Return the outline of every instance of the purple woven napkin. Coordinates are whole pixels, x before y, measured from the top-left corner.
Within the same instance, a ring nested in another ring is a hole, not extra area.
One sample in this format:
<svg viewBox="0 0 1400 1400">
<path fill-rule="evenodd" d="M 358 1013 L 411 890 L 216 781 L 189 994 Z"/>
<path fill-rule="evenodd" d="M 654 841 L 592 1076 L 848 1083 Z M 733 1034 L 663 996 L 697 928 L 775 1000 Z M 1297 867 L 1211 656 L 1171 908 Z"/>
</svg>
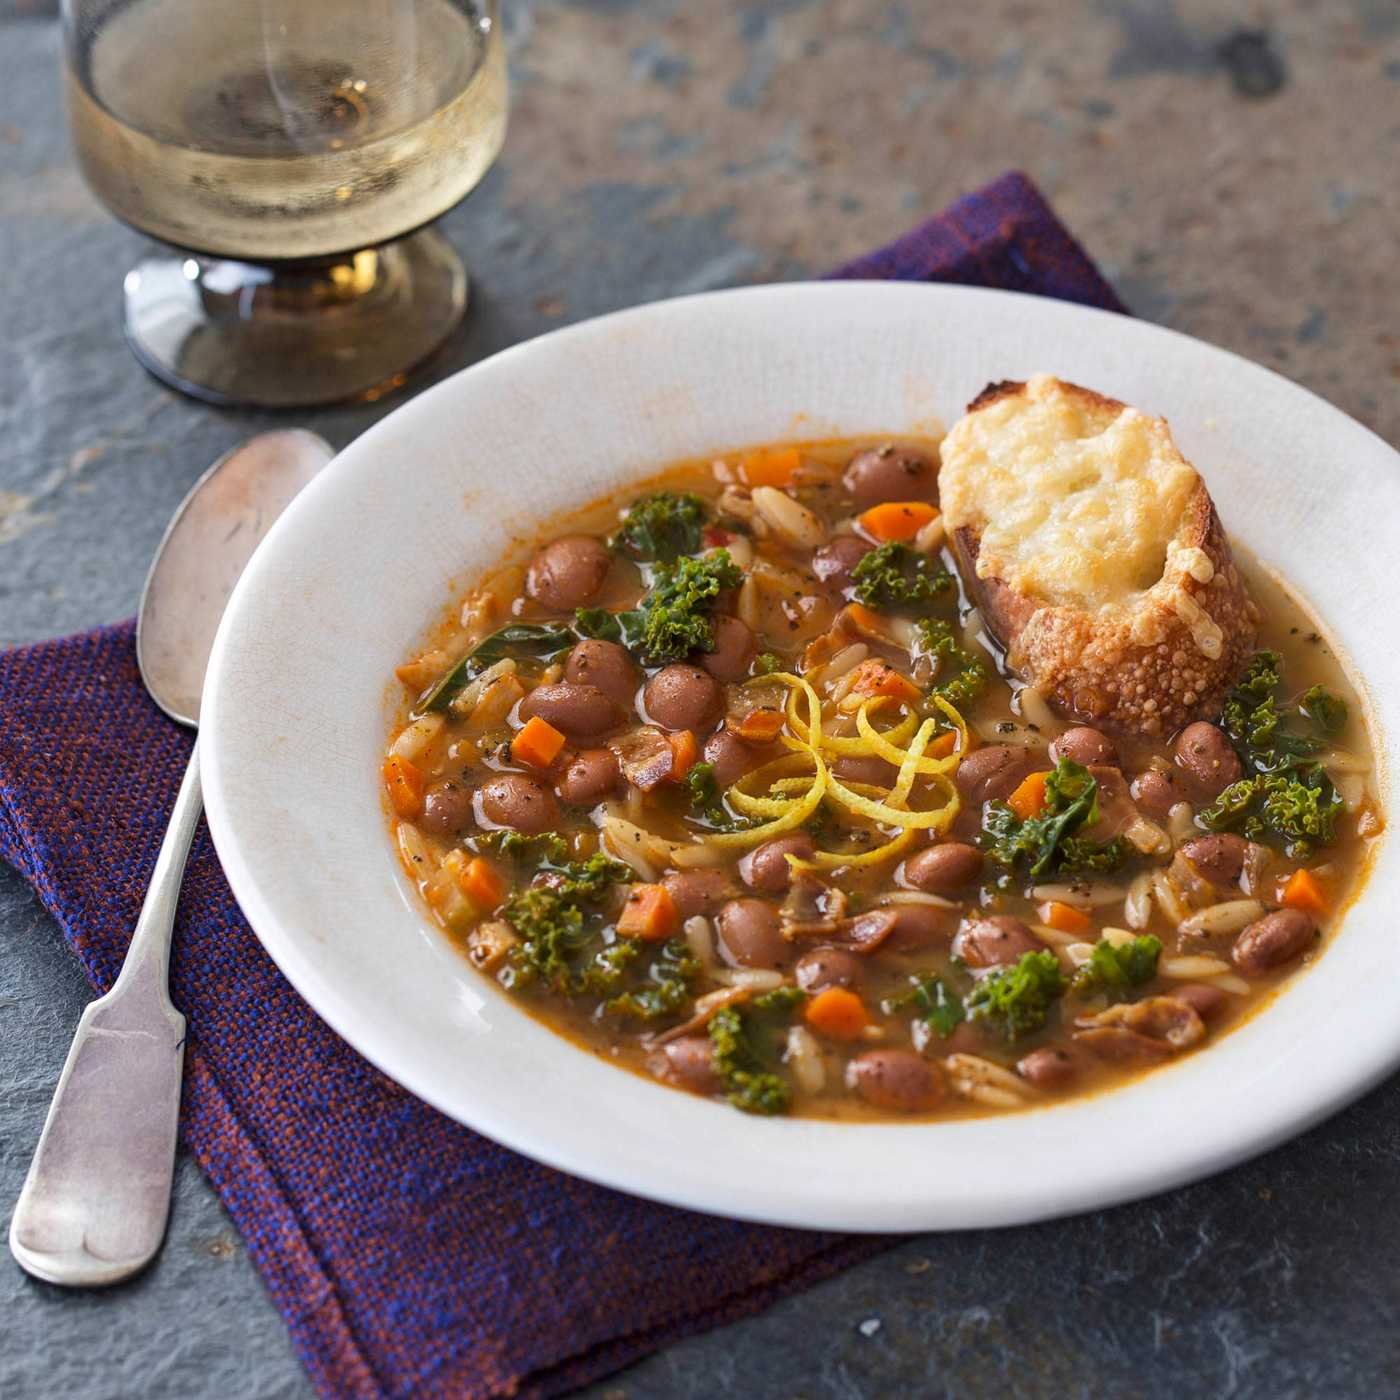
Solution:
<svg viewBox="0 0 1400 1400">
<path fill-rule="evenodd" d="M 185 877 L 172 968 L 173 998 L 189 1019 L 182 1137 L 230 1211 L 319 1392 L 330 1397 L 554 1395 L 608 1373 L 686 1334 L 744 1316 L 883 1247 L 883 1241 L 746 1225 L 650 1204 L 543 1168 L 440 1116 L 374 1070 L 320 1021 L 281 977 L 241 916 L 202 828 Z M 138 680 L 130 622 L 0 655 L 0 853 L 33 885 L 99 990 L 108 989 L 118 971 L 190 747 L 190 736 L 158 713 Z M 885 249 L 840 269 L 835 276 L 951 281 L 1034 292 L 1117 310 L 1121 304 L 1027 179 L 1010 173 Z"/>
</svg>

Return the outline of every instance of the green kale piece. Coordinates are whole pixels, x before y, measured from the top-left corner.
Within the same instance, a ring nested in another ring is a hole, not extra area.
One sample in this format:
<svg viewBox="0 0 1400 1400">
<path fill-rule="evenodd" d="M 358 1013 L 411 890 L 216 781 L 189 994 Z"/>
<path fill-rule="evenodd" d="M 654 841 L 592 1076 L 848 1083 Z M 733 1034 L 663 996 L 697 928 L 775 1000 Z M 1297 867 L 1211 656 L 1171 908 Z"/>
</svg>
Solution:
<svg viewBox="0 0 1400 1400">
<path fill-rule="evenodd" d="M 786 1079 L 772 1067 L 777 1063 L 776 1024 L 784 1025 L 794 1007 L 805 999 L 803 992 L 793 987 L 783 987 L 754 999 L 744 1007 L 727 1006 L 710 1019 L 708 1030 L 715 1049 L 714 1066 L 729 1102 L 743 1111 L 769 1115 L 786 1113 L 791 1106 L 792 1090 Z"/>
<path fill-rule="evenodd" d="M 743 576 L 725 549 L 720 549 L 700 558 L 682 557 L 673 564 L 657 564 L 651 588 L 640 604 L 636 641 L 626 642 L 626 626 L 624 622 L 624 641 L 649 665 L 660 665 L 682 659 L 694 650 L 711 651 L 714 647 L 713 609 L 719 594 L 740 584 Z"/>
<path fill-rule="evenodd" d="M 980 976 L 965 1002 L 968 1019 L 985 1021 L 1009 1043 L 1044 1026 L 1055 1003 L 1069 987 L 1056 955 L 1048 949 L 1025 954 L 1014 964 Z"/>
<path fill-rule="evenodd" d="M 1064 873 L 1107 873 L 1119 869 L 1132 854 L 1131 845 L 1121 836 L 1102 843 L 1090 841 L 1082 837 L 1071 836 L 1062 840 L 1058 848 L 1057 869 Z"/>
<path fill-rule="evenodd" d="M 765 652 L 758 655 L 753 664 L 755 675 L 766 675 L 786 669 L 786 664 L 781 657 L 772 652 Z"/>
<path fill-rule="evenodd" d="M 611 541 L 613 548 L 623 550 L 639 561 L 671 563 L 682 556 L 697 553 L 701 548 L 707 515 L 706 502 L 697 494 L 661 491 L 640 498 L 628 509 L 621 525 Z"/>
<path fill-rule="evenodd" d="M 1155 976 L 1162 947 L 1160 940 L 1153 935 L 1139 935 L 1121 945 L 1102 938 L 1094 947 L 1091 958 L 1077 969 L 1072 981 L 1073 990 L 1081 997 L 1103 992 L 1119 1000 L 1118 993 L 1151 980 Z"/>
<path fill-rule="evenodd" d="M 567 650 L 576 640 L 573 630 L 567 626 L 514 623 L 506 626 L 489 635 L 464 657 L 452 666 L 419 700 L 415 714 L 445 711 L 461 690 L 490 666 L 508 656 L 550 657 Z"/>
<path fill-rule="evenodd" d="M 692 810 L 696 815 L 706 819 L 715 811 L 723 813 L 717 784 L 714 775 L 714 765 L 708 762 L 701 761 L 692 765 L 681 785 L 682 790 L 689 800 Z"/>
<path fill-rule="evenodd" d="M 652 571 L 652 586 L 635 609 L 613 613 L 601 608 L 576 609 L 574 627 L 579 636 L 620 642 L 646 665 L 660 665 L 682 659 L 694 650 L 709 651 L 714 649 L 713 609 L 719 594 L 742 583 L 742 574 L 725 549 L 718 549 L 698 558 L 683 556 L 671 563 L 657 563 Z"/>
<path fill-rule="evenodd" d="M 1197 817 L 1201 825 L 1212 831 L 1231 831 L 1251 839 L 1282 846 L 1292 859 L 1306 859 L 1318 845 L 1331 845 L 1335 839 L 1335 823 L 1345 806 L 1322 766 L 1309 762 L 1279 773 L 1256 773 L 1229 786 Z"/>
<path fill-rule="evenodd" d="M 921 554 L 897 540 L 882 545 L 866 554 L 856 565 L 851 574 L 856 600 L 873 609 L 913 606 L 930 602 L 953 589 L 953 581 L 949 573 L 931 558 Z"/>
<path fill-rule="evenodd" d="M 912 1007 L 916 1019 L 922 1022 L 931 1033 L 945 1039 L 967 1018 L 963 1001 L 948 983 L 937 974 L 915 979 L 910 989 L 889 1000 L 884 1008 L 891 1012 Z"/>
<path fill-rule="evenodd" d="M 1348 718 L 1348 709 L 1345 700 L 1318 684 L 1313 686 L 1301 696 L 1298 703 L 1300 712 L 1327 737 L 1335 737 L 1344 729 Z"/>
<path fill-rule="evenodd" d="M 702 973 L 701 965 L 683 938 L 673 938 L 665 942 L 653 957 L 641 983 L 612 997 L 605 1005 L 608 1012 L 646 1022 L 659 1020 L 680 1010 L 689 1000 L 691 983 Z M 636 954 L 642 946 L 638 940 L 625 939 L 618 942 L 629 944 Z"/>
<path fill-rule="evenodd" d="M 915 626 L 918 649 L 923 653 L 940 659 L 937 681 L 929 693 L 939 695 L 961 712 L 972 705 L 985 691 L 989 678 L 989 671 L 985 660 L 961 647 L 950 623 L 944 619 L 924 618 Z"/>
<path fill-rule="evenodd" d="M 1254 773 L 1279 773 L 1313 756 L 1321 750 L 1323 742 L 1315 737 L 1290 731 L 1283 726 L 1284 716 L 1278 708 L 1277 692 L 1282 682 L 1280 654 L 1267 650 L 1254 653 L 1241 677 L 1224 702 L 1220 724 L 1238 751 L 1247 768 Z M 1343 723 L 1346 708 L 1342 705 Z M 1329 715 L 1336 712 L 1327 706 Z"/>
<path fill-rule="evenodd" d="M 681 790 L 690 803 L 692 819 L 716 831 L 729 832 L 744 830 L 755 824 L 755 819 L 735 815 L 725 806 L 715 778 L 713 764 L 701 761 L 694 764 L 680 784 Z"/>
<path fill-rule="evenodd" d="M 548 878 L 513 893 L 502 912 L 520 940 L 511 950 L 506 985 L 514 989 L 537 983 L 561 995 L 574 996 L 590 990 L 588 964 L 579 965 L 589 944 L 596 941 L 601 927 L 600 908 L 614 884 L 632 880 L 631 868 L 598 853 L 584 861 L 544 867 Z"/>
<path fill-rule="evenodd" d="M 620 616 L 600 607 L 578 607 L 575 612 L 574 629 L 579 636 L 586 639 L 600 639 L 618 642 L 622 641 L 622 628 L 619 620 Z"/>
<path fill-rule="evenodd" d="M 555 831 L 529 835 L 512 830 L 497 830 L 480 833 L 470 838 L 468 844 L 480 854 L 490 854 L 537 867 L 545 864 L 560 866 L 566 862 L 568 851 L 566 840 Z"/>
<path fill-rule="evenodd" d="M 1003 802 L 988 803 L 984 817 L 982 843 L 990 859 L 1009 869 L 1022 864 L 1031 876 L 1040 877 L 1054 871 L 1111 870 L 1128 858 L 1128 844 L 1118 837 L 1106 843 L 1096 843 L 1076 834 L 1098 821 L 1097 781 L 1087 768 L 1063 758 L 1046 779 L 1044 811 L 1023 821 Z"/>
</svg>

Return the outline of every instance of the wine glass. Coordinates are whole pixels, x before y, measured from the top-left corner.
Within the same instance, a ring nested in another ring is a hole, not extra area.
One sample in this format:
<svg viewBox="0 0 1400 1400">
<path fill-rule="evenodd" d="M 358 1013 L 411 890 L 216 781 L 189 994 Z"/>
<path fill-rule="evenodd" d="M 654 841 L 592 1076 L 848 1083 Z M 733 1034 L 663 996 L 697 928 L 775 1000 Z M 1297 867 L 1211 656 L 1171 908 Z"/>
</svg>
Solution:
<svg viewBox="0 0 1400 1400">
<path fill-rule="evenodd" d="M 125 329 L 132 348 L 147 370 L 187 393 L 221 404 L 291 407 L 382 395 L 441 344 L 465 313 L 468 280 L 460 258 L 429 224 L 478 185 L 500 151 L 506 126 L 507 84 L 497 0 L 63 0 L 67 104 L 78 161 L 91 188 L 116 216 L 175 249 L 141 261 L 125 278 Z"/>
</svg>

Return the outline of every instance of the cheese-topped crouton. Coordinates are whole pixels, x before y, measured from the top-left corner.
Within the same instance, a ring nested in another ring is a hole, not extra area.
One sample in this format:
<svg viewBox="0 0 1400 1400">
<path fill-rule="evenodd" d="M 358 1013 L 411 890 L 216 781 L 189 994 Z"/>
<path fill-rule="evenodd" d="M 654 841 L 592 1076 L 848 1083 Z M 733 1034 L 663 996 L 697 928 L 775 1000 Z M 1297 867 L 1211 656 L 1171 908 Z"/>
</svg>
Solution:
<svg viewBox="0 0 1400 1400">
<path fill-rule="evenodd" d="M 988 386 L 943 442 L 939 489 L 944 518 L 967 587 L 1012 667 L 1064 714 L 1124 733 L 1167 734 L 1196 718 L 1213 714 L 1254 645 L 1259 613 L 1244 588 L 1206 486 L 1174 444 L 1166 422 L 1083 388 L 1046 376 Z"/>
</svg>

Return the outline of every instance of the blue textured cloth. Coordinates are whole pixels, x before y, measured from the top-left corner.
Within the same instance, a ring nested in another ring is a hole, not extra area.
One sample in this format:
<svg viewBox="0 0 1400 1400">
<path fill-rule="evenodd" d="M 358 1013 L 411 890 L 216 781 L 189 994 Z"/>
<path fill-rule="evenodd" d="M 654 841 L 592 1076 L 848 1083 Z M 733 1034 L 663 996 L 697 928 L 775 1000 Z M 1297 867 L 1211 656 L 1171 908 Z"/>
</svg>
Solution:
<svg viewBox="0 0 1400 1400">
<path fill-rule="evenodd" d="M 553 1395 L 606 1373 L 688 1333 L 739 1318 L 884 1246 L 879 1240 L 751 1226 L 662 1207 L 579 1181 L 521 1158 L 436 1113 L 378 1073 L 326 1027 L 284 981 L 241 917 L 202 828 L 185 877 L 172 968 L 172 996 L 189 1020 L 182 1136 L 228 1207 L 318 1389 L 328 1397 Z M 138 680 L 131 622 L 0 656 L 0 853 L 31 882 L 98 989 L 110 987 L 122 960 L 190 747 L 190 736 L 158 713 Z M 880 252 L 841 269 L 837 276 L 956 281 L 1037 292 L 1121 311 L 1113 293 L 1023 176 L 1009 174 Z"/>
</svg>

